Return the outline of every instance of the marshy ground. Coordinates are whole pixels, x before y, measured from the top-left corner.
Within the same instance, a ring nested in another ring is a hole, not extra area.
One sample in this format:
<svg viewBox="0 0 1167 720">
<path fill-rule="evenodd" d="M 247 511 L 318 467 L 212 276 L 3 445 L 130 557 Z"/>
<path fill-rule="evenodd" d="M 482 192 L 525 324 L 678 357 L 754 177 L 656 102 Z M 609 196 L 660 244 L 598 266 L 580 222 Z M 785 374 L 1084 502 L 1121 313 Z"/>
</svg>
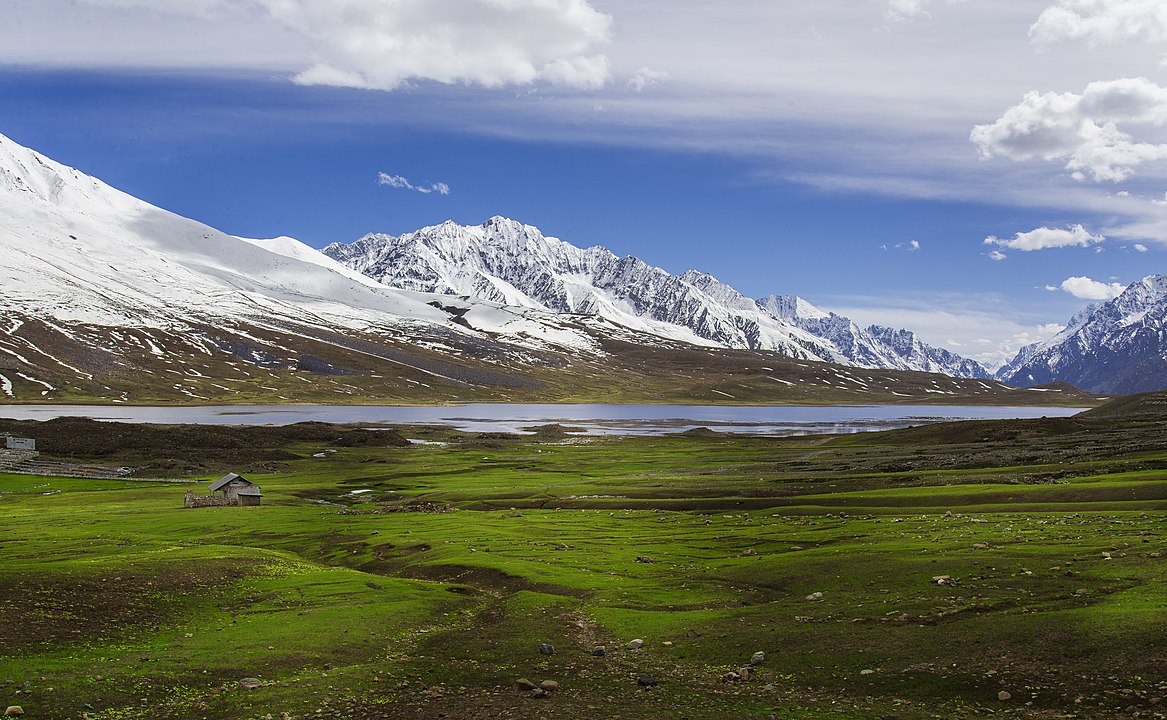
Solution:
<svg viewBox="0 0 1167 720">
<path fill-rule="evenodd" d="M 53 432 L 72 458 L 140 467 L 139 474 L 212 480 L 227 470 L 242 472 L 264 488 L 262 507 L 182 509 L 185 485 L 0 475 L 0 705 L 20 705 L 29 718 L 747 718 L 1156 718 L 1167 714 L 1167 421 L 1152 397 L 1066 419 L 962 423 L 841 437 L 776 439 L 696 433 L 667 437 L 581 438 L 551 427 L 532 437 L 464 435 L 437 428 L 407 428 L 401 434 L 435 444 L 401 446 L 399 435 L 325 426 L 279 430 L 140 428 L 92 423 L 11 425 L 51 449 Z M 540 699 L 514 688 L 518 678 L 556 681 L 560 688 Z"/>
</svg>

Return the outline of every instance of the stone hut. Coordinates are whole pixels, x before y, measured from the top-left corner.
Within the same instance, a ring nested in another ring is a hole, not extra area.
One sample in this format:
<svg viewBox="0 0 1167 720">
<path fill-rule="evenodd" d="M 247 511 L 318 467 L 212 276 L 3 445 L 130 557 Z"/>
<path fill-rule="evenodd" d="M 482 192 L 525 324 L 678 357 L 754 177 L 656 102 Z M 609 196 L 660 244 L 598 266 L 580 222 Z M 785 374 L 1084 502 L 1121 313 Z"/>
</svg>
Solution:
<svg viewBox="0 0 1167 720">
<path fill-rule="evenodd" d="M 185 507 L 250 506 L 257 506 L 261 504 L 262 494 L 259 487 L 244 477 L 235 473 L 229 473 L 213 483 L 209 486 L 210 496 L 195 496 L 191 490 L 186 493 Z"/>
</svg>

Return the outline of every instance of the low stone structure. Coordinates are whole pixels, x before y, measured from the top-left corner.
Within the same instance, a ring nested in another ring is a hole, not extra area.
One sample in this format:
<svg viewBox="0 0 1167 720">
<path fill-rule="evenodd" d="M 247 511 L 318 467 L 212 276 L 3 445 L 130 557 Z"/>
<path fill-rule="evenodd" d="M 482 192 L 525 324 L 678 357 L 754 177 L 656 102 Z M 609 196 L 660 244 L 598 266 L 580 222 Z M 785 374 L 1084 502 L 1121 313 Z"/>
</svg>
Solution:
<svg viewBox="0 0 1167 720">
<path fill-rule="evenodd" d="M 187 491 L 184 504 L 185 508 L 253 506 L 261 505 L 262 494 L 259 487 L 242 476 L 235 473 L 229 473 L 209 486 L 209 491 L 220 495 L 196 496 L 193 491 Z"/>
</svg>

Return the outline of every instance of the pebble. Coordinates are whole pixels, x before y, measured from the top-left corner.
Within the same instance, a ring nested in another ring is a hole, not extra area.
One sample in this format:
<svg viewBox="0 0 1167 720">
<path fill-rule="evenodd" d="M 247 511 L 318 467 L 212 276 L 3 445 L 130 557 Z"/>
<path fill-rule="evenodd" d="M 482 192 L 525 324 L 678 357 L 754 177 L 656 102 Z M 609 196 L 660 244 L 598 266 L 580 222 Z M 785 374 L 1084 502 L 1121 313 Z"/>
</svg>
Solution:
<svg viewBox="0 0 1167 720">
<path fill-rule="evenodd" d="M 656 686 L 658 682 L 655 677 L 648 675 L 643 675 L 639 677 L 637 682 L 639 686 L 644 687 L 649 687 Z"/>
<path fill-rule="evenodd" d="M 751 657 L 749 661 L 750 665 L 758 665 L 765 662 L 766 657 L 764 651 L 759 651 L 754 653 Z"/>
<path fill-rule="evenodd" d="M 824 596 L 822 592 L 815 592 L 805 597 L 805 599 L 809 601 L 821 601 Z"/>
<path fill-rule="evenodd" d="M 653 558 L 645 556 L 636 556 L 636 562 L 641 563 L 654 563 L 656 562 Z"/>
<path fill-rule="evenodd" d="M 597 646 L 592 650 L 591 655 L 597 657 L 606 657 L 608 653 L 605 646 Z"/>
<path fill-rule="evenodd" d="M 530 691 L 530 696 L 533 698 L 543 698 L 547 697 L 551 694 L 541 688 L 536 687 Z"/>
<path fill-rule="evenodd" d="M 750 667 L 743 667 L 738 670 L 737 673 L 741 681 L 746 682 L 750 681 L 752 673 Z"/>
<path fill-rule="evenodd" d="M 673 642 L 669 641 L 664 641 L 663 643 L 662 641 L 662 646 L 667 647 L 673 647 Z"/>
<path fill-rule="evenodd" d="M 553 645 L 547 643 L 539 644 L 539 650 L 540 654 L 545 655 L 550 655 L 555 654 L 555 649 Z"/>
<path fill-rule="evenodd" d="M 866 676 L 875 674 L 875 671 L 870 669 L 865 669 L 860 672 L 860 675 Z"/>
<path fill-rule="evenodd" d="M 539 686 L 525 678 L 521 678 L 515 681 L 515 685 L 518 690 L 522 692 L 527 692 L 535 689 Z"/>
<path fill-rule="evenodd" d="M 630 641 L 627 647 L 630 650 L 635 650 L 639 649 L 644 646 L 644 641 L 641 639 L 635 639 Z"/>
<path fill-rule="evenodd" d="M 17 705 L 7 707 L 4 713 L 5 717 L 21 716 L 26 715 L 22 707 Z"/>
<path fill-rule="evenodd" d="M 260 679 L 251 677 L 240 679 L 237 686 L 242 689 L 255 689 L 260 687 L 264 684 Z"/>
<path fill-rule="evenodd" d="M 558 682 L 553 680 L 544 680 L 540 682 L 539 687 L 546 692 L 549 693 L 559 690 L 560 686 Z"/>
<path fill-rule="evenodd" d="M 1008 692 L 1003 690 L 999 692 L 997 696 L 1000 701 L 1006 701 L 1010 700 L 1013 696 Z"/>
</svg>

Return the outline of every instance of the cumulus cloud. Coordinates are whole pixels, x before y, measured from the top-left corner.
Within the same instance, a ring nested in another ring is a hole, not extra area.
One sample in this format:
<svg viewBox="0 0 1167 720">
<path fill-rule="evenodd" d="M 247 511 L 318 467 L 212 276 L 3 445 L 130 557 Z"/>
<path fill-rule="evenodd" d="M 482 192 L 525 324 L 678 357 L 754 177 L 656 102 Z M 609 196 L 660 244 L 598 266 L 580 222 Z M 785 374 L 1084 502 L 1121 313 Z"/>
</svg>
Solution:
<svg viewBox="0 0 1167 720">
<path fill-rule="evenodd" d="M 987 245 L 994 245 L 999 247 L 1027 252 L 1054 248 L 1071 247 L 1088 247 L 1105 241 L 1104 235 L 1090 233 L 1080 223 L 1066 228 L 1041 227 L 1027 232 L 1019 232 L 1009 239 L 1002 239 L 995 236 L 989 236 L 983 242 Z"/>
<path fill-rule="evenodd" d="M 987 255 L 991 260 L 999 262 L 1006 260 L 1008 255 L 998 250 L 993 250 Z"/>
<path fill-rule="evenodd" d="M 1167 125 L 1167 89 L 1145 78 L 1090 82 L 1082 94 L 1028 92 L 1020 103 L 1011 107 L 994 123 L 975 126 L 970 135 L 984 158 L 1003 157 L 1019 161 L 1028 160 L 1065 161 L 1065 167 L 1080 181 L 1088 175 L 1096 181 L 1121 181 L 1127 179 L 1141 163 L 1167 158 L 1167 144 L 1137 141 L 1131 134 L 1119 129 L 1118 122 L 1147 126 Z"/>
<path fill-rule="evenodd" d="M 379 185 L 408 190 L 424 194 L 436 193 L 445 196 L 450 194 L 450 187 L 445 183 L 440 182 L 420 185 L 416 185 L 412 183 L 404 177 L 399 175 L 394 175 L 384 172 L 379 172 L 377 181 Z"/>
<path fill-rule="evenodd" d="M 1061 0 L 1056 4 L 1044 10 L 1029 31 L 1031 41 L 1038 45 L 1067 40 L 1084 40 L 1092 45 L 1113 44 L 1134 41 L 1155 43 L 1167 41 L 1167 4 L 1159 0 Z"/>
<path fill-rule="evenodd" d="M 915 252 L 921 249 L 921 245 L 919 241 L 915 239 L 894 245 L 895 249 L 901 250 L 907 252 Z"/>
<path fill-rule="evenodd" d="M 1137 243 L 1132 246 L 1135 250 L 1141 253 L 1145 253 L 1149 251 L 1148 247 L 1145 244 Z"/>
<path fill-rule="evenodd" d="M 391 90 L 411 80 L 427 80 L 450 84 L 464 83 L 493 87 L 528 84 L 540 81 L 574 87 L 599 88 L 609 80 L 608 58 L 592 51 L 609 40 L 612 17 L 593 8 L 587 0 L 336 0 L 324 3 L 313 0 L 257 0 L 275 18 L 310 40 L 318 62 L 297 77 L 298 82 Z"/>
<path fill-rule="evenodd" d="M 1061 283 L 1060 289 L 1080 299 L 1093 300 L 1109 300 L 1117 298 L 1127 287 L 1119 283 L 1108 283 L 1094 280 L 1088 277 L 1076 276 L 1067 279 Z"/>
<path fill-rule="evenodd" d="M 90 5 L 119 8 L 147 8 L 154 12 L 203 16 L 248 10 L 266 15 L 307 41 L 316 62 L 295 77 L 299 83 L 391 90 L 413 80 L 495 87 L 543 82 L 577 88 L 600 88 L 610 77 L 608 58 L 595 49 L 609 41 L 612 17 L 593 8 L 587 0 L 301 0 L 84 0 Z"/>
</svg>

